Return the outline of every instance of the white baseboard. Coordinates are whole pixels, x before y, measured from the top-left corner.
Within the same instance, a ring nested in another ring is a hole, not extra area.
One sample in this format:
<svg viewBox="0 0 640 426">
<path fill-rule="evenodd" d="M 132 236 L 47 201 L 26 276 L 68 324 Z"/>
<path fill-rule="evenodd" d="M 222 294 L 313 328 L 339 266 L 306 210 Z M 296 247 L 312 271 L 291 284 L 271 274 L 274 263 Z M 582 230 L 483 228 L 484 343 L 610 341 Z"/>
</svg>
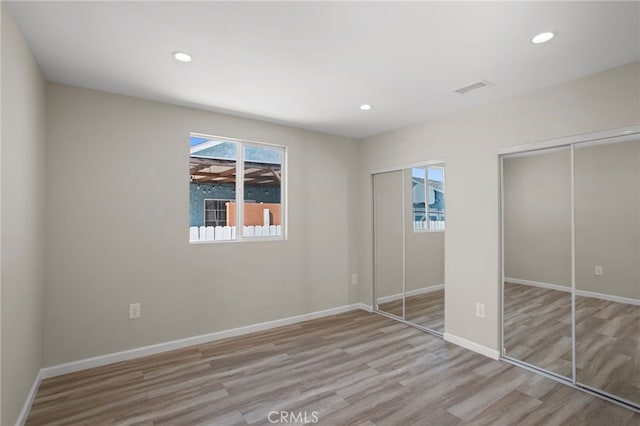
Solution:
<svg viewBox="0 0 640 426">
<path fill-rule="evenodd" d="M 373 312 L 372 306 L 363 303 L 359 303 L 357 304 L 359 309 L 366 311 L 370 313 Z"/>
<path fill-rule="evenodd" d="M 337 307 L 310 313 L 227 330 L 170 341 L 99 356 L 83 359 L 67 363 L 42 368 L 40 372 L 41 380 L 61 375 L 132 359 L 143 357 L 190 346 L 202 344 L 214 341 L 260 331 L 291 324 L 360 309 L 371 311 L 371 307 L 360 303 Z"/>
<path fill-rule="evenodd" d="M 464 348 L 483 355 L 495 360 L 497 360 L 501 357 L 499 351 L 488 347 L 467 339 L 445 332 L 443 337 L 445 341 L 455 344 Z"/>
<path fill-rule="evenodd" d="M 31 388 L 28 394 L 24 404 L 15 424 L 17 426 L 22 426 L 25 424 L 33 403 L 38 389 L 42 380 L 42 370 L 39 370 L 35 378 Z"/>
<path fill-rule="evenodd" d="M 547 283 L 528 280 L 512 278 L 506 278 L 505 276 L 504 281 L 515 284 L 526 285 L 542 288 L 565 292 L 571 292 L 571 285 L 567 286 L 563 285 Z"/>
<path fill-rule="evenodd" d="M 411 296 L 428 293 L 444 289 L 446 284 L 442 283 L 444 284 L 439 284 L 414 290 L 407 291 L 405 294 L 409 297 Z"/>
<path fill-rule="evenodd" d="M 640 306 L 640 299 L 637 299 L 605 294 L 600 293 L 581 290 L 576 290 L 576 296 L 596 298 L 604 300 L 611 301 L 619 303 L 628 304 L 638 306 Z"/>
<path fill-rule="evenodd" d="M 415 296 L 416 295 L 428 293 L 444 289 L 445 284 L 439 284 L 414 290 L 410 290 L 405 293 L 407 297 Z M 401 300 L 403 297 L 403 292 L 395 294 L 378 298 L 378 304 L 382 303 L 393 302 L 391 301 Z"/>
<path fill-rule="evenodd" d="M 633 305 L 640 306 L 640 299 L 636 299 L 600 293 L 581 290 L 576 290 L 575 295 L 583 297 L 589 297 L 604 300 Z M 571 287 L 560 285 L 540 282 L 513 278 L 504 278 L 505 282 L 513 283 L 514 284 L 527 285 L 565 292 L 571 292 Z"/>
</svg>

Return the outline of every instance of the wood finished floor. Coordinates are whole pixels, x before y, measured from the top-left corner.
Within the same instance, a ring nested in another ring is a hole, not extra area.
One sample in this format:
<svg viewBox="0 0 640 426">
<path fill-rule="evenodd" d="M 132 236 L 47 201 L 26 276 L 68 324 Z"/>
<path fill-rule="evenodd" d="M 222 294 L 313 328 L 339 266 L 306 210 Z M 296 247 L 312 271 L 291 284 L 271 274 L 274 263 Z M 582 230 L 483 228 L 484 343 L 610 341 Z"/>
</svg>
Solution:
<svg viewBox="0 0 640 426">
<path fill-rule="evenodd" d="M 572 367 L 571 294 L 567 293 L 530 286 L 517 284 L 505 283 L 504 298 L 504 344 L 507 355 L 566 377 L 571 377 Z"/>
<path fill-rule="evenodd" d="M 44 380 L 41 384 L 26 425 L 233 425 L 266 424 L 269 411 L 317 412 L 320 425 L 514 425 L 640 425 L 639 414 L 509 364 L 491 359 L 446 342 L 437 337 L 382 316 L 361 311 L 347 313 L 106 366 Z"/>
<path fill-rule="evenodd" d="M 576 296 L 576 377 L 579 382 L 640 405 L 640 307 L 588 297 Z M 524 285 L 505 283 L 505 346 L 509 356 L 571 378 L 572 349 L 571 344 L 571 298 L 570 293 Z"/>
<path fill-rule="evenodd" d="M 405 308 L 406 320 L 413 323 L 439 332 L 444 334 L 444 289 L 407 297 L 405 303 Z M 379 310 L 401 317 L 402 317 L 402 299 L 385 303 L 379 305 Z"/>
</svg>

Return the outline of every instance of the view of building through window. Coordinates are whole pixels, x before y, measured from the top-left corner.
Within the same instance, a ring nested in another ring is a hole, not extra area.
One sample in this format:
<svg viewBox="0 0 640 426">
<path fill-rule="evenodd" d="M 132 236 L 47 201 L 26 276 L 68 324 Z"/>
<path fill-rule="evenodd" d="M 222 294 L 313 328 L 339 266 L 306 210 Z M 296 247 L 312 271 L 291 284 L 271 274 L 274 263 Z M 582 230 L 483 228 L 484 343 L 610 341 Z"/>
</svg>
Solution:
<svg viewBox="0 0 640 426">
<path fill-rule="evenodd" d="M 190 223 L 190 241 L 224 241 L 263 238 L 281 239 L 283 235 L 283 182 L 284 148 L 278 146 L 191 134 L 190 139 L 190 179 L 189 183 L 190 203 L 189 219 Z M 236 179 L 240 175 L 243 179 Z"/>
<path fill-rule="evenodd" d="M 445 198 L 444 175 L 444 166 L 438 166 L 418 167 L 412 168 L 412 195 L 413 217 L 413 231 L 428 230 L 436 231 L 445 229 Z"/>
</svg>

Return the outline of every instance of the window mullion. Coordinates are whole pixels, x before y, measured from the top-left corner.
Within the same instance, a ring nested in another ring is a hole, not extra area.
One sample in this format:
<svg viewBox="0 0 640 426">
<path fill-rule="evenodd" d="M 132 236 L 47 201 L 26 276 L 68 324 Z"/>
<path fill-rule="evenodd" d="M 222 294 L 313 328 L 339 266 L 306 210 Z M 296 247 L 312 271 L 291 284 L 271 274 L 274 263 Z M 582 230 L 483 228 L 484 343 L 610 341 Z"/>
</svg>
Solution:
<svg viewBox="0 0 640 426">
<path fill-rule="evenodd" d="M 243 234 L 244 224 L 244 144 L 238 142 L 237 150 L 236 177 L 236 223 L 237 227 L 236 232 L 237 241 L 242 241 L 244 238 Z"/>
<path fill-rule="evenodd" d="M 426 230 L 431 230 L 430 218 L 429 195 L 429 184 L 428 171 L 428 167 L 424 167 L 424 189 L 425 211 L 425 220 Z"/>
</svg>

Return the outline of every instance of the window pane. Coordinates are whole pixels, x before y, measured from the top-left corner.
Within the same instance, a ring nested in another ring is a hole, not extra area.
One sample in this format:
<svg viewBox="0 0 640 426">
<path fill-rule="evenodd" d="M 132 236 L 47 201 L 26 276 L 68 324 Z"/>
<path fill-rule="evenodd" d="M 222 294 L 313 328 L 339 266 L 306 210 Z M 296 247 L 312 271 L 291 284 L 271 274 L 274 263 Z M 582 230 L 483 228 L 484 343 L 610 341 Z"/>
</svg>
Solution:
<svg viewBox="0 0 640 426">
<path fill-rule="evenodd" d="M 425 168 L 412 168 L 412 189 L 413 227 L 414 231 L 427 229 L 426 221 L 425 198 Z"/>
<path fill-rule="evenodd" d="M 236 142 L 192 136 L 190 140 L 190 241 L 233 240 L 237 239 L 235 224 L 236 170 L 238 146 Z"/>
<path fill-rule="evenodd" d="M 227 204 L 234 201 L 233 200 L 219 199 L 205 199 L 205 226 L 228 226 L 228 221 Z"/>
<path fill-rule="evenodd" d="M 282 215 L 281 208 L 282 196 L 281 191 L 283 155 L 282 149 L 276 148 L 266 148 L 247 145 L 244 148 L 244 162 L 243 166 L 244 186 L 244 195 L 243 216 L 244 220 L 243 237 L 250 238 L 280 237 L 282 233 Z"/>
<path fill-rule="evenodd" d="M 428 229 L 433 230 L 445 230 L 445 198 L 444 175 L 444 167 L 427 167 L 428 183 L 427 193 L 428 199 Z"/>
</svg>

